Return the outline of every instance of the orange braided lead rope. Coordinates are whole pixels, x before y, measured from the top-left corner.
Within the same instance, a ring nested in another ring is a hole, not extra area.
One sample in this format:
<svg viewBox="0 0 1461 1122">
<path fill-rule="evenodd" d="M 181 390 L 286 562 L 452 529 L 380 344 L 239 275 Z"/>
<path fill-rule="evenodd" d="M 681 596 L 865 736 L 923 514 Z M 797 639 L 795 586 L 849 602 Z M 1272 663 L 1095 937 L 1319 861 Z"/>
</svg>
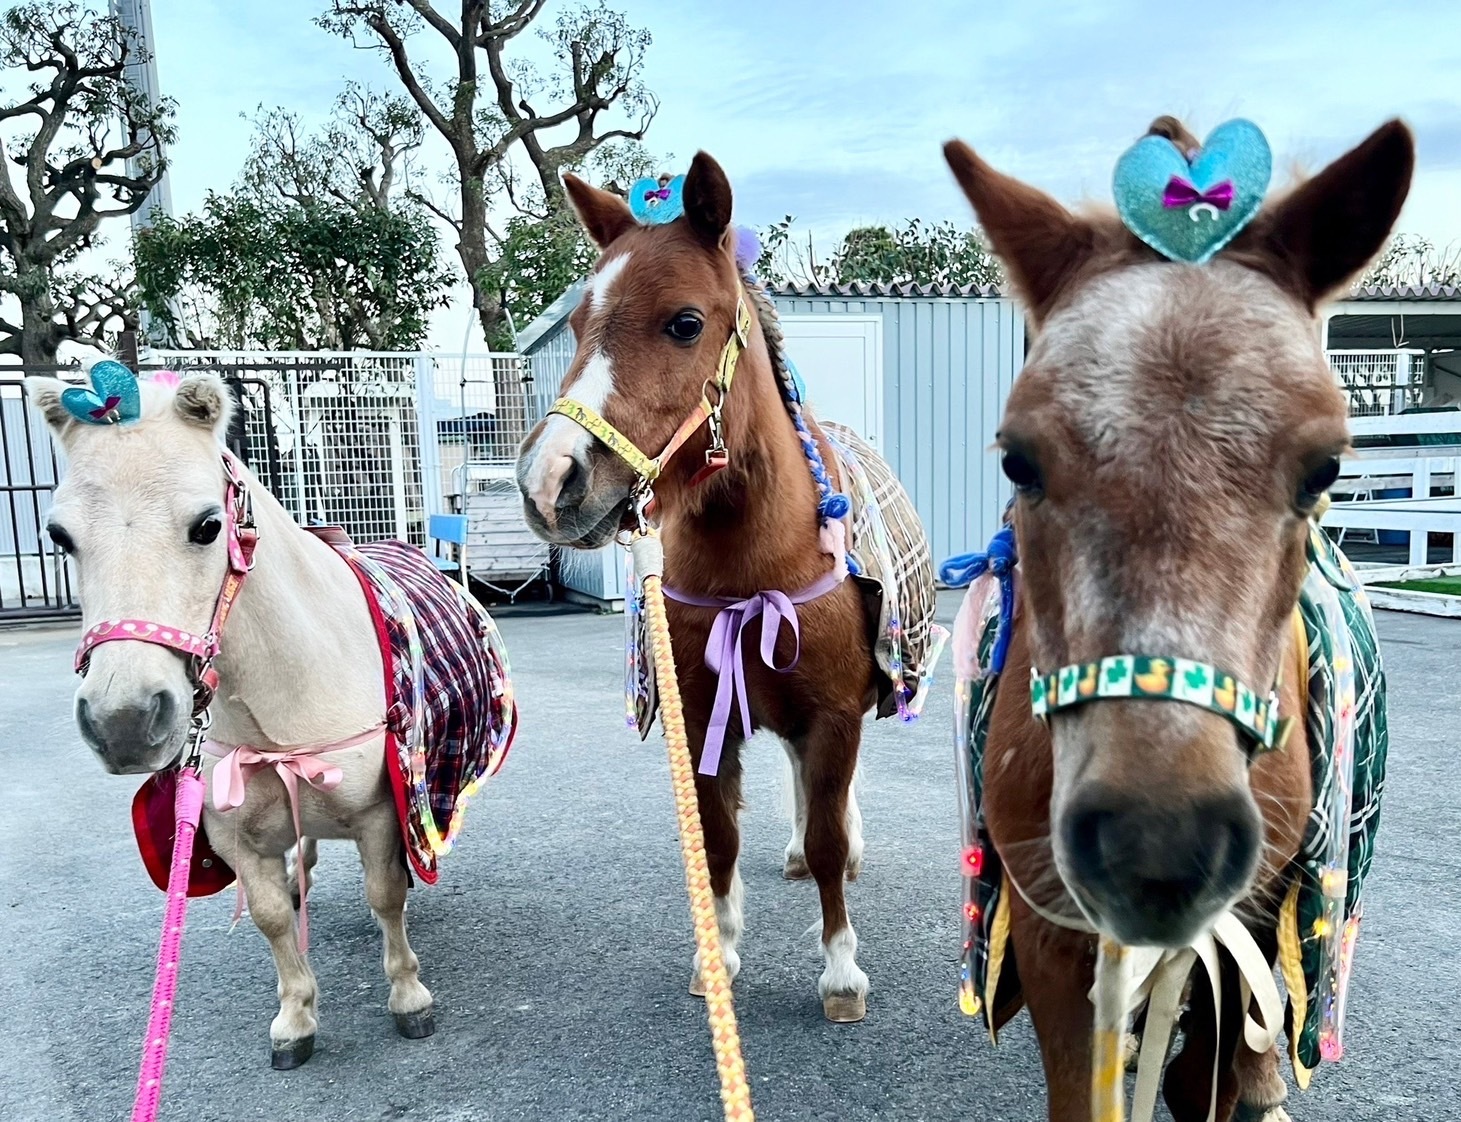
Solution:
<svg viewBox="0 0 1461 1122">
<path fill-rule="evenodd" d="M 694 775 L 662 589 L 663 553 L 657 534 L 645 529 L 633 538 L 634 570 L 642 582 L 643 600 L 651 640 L 662 725 L 665 734 L 684 866 L 714 1054 L 717 1064 L 724 1115 L 727 1122 L 750 1122 L 754 1119 L 730 983 L 724 965 L 696 793 Z"/>
</svg>

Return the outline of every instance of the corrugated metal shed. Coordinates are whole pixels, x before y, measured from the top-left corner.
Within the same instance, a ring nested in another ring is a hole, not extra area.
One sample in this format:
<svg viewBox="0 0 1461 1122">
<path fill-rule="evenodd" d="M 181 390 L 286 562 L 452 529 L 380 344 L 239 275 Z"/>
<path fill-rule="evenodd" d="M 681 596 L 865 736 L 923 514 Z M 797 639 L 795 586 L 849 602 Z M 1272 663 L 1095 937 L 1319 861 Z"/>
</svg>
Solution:
<svg viewBox="0 0 1461 1122">
<path fill-rule="evenodd" d="M 882 419 L 878 445 L 914 499 L 929 535 L 936 561 L 957 552 L 982 546 L 996 527 L 1010 490 L 990 449 L 1006 397 L 1025 356 L 1024 319 L 1013 301 L 990 289 L 968 286 L 854 284 L 783 289 L 775 293 L 778 312 L 800 317 L 877 316 L 882 324 Z M 519 349 L 531 357 L 540 415 L 551 404 L 575 350 L 567 319 L 582 290 L 575 285 L 518 338 Z M 610 603 L 623 599 L 622 565 L 617 548 L 596 554 L 561 554 L 560 581 L 572 591 Z"/>
<path fill-rule="evenodd" d="M 786 315 L 880 315 L 883 323 L 883 416 L 880 450 L 913 498 L 928 533 L 936 562 L 956 552 L 982 547 L 994 531 L 1010 491 L 995 457 L 989 452 L 1013 379 L 1023 364 L 1025 348 L 1024 320 L 1015 303 L 986 289 L 921 286 L 848 285 L 777 292 L 777 310 Z"/>
</svg>

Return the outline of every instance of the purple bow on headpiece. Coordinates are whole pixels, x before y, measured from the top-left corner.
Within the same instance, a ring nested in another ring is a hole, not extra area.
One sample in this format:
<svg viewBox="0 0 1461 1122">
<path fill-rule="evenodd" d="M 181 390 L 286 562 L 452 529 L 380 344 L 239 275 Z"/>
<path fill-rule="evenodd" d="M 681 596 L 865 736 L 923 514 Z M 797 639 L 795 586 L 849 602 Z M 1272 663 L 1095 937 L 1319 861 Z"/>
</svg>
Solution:
<svg viewBox="0 0 1461 1122">
<path fill-rule="evenodd" d="M 1225 180 L 1215 185 L 1204 192 L 1200 192 L 1192 183 L 1179 176 L 1173 175 L 1164 190 L 1163 205 L 1167 208 L 1187 208 L 1197 204 L 1207 204 L 1221 211 L 1228 210 L 1234 199 L 1234 188 L 1231 180 Z"/>
<path fill-rule="evenodd" d="M 646 202 L 655 199 L 663 201 L 670 198 L 671 192 L 668 186 L 653 190 L 647 191 L 644 196 Z"/>
</svg>

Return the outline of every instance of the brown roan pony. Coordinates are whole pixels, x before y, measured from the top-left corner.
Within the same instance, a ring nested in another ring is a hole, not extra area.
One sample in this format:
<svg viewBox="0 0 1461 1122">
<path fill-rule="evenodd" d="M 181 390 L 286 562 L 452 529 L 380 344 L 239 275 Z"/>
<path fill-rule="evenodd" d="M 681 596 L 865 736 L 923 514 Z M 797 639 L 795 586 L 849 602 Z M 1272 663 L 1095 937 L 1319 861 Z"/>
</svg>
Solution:
<svg viewBox="0 0 1461 1122">
<path fill-rule="evenodd" d="M 666 446 L 716 376 L 718 358 L 735 329 L 741 281 L 734 255 L 731 188 L 719 164 L 702 152 L 695 158 L 683 184 L 684 215 L 668 224 L 640 226 L 623 199 L 567 175 L 567 193 L 602 255 L 571 321 L 578 347 L 561 392 L 588 405 L 650 457 Z M 885 688 L 873 652 L 866 608 L 852 579 L 800 607 L 800 660 L 789 673 L 774 673 L 749 653 L 757 646 L 757 630 L 747 635 L 745 663 L 752 724 L 781 736 L 792 763 L 799 806 L 784 871 L 789 878 L 814 877 L 820 893 L 825 969 L 818 984 L 825 1015 L 835 1022 L 862 1018 L 869 979 L 855 962 L 856 936 L 848 917 L 842 878 L 856 879 L 862 855 L 860 819 L 851 791 L 864 716 Z M 754 314 L 748 340 L 722 408 L 729 467 L 697 486 L 691 482 L 710 444 L 703 424 L 653 484 L 665 562 L 664 584 L 703 597 L 746 597 L 767 589 L 802 590 L 826 575 L 833 564 L 819 543 L 816 488 L 775 379 L 759 298 L 747 301 Z M 566 416 L 550 415 L 528 434 L 517 471 L 528 522 L 541 537 L 562 546 L 590 549 L 609 543 L 626 515 L 636 474 L 603 443 Z M 743 888 L 737 867 L 742 766 L 739 749 L 749 733 L 733 715 L 717 776 L 696 775 L 697 793 L 725 961 L 732 978 L 739 967 Z M 692 749 L 698 763 L 717 683 L 703 655 L 716 609 L 670 601 L 668 616 Z M 794 650 L 789 629 L 782 628 L 776 650 L 777 665 L 787 665 Z M 823 431 L 810 421 L 829 471 L 837 470 Z M 693 968 L 692 992 L 699 992 L 698 964 Z"/>
<path fill-rule="evenodd" d="M 1017 624 L 985 751 L 985 812 L 990 833 L 1011 877 L 1030 899 L 1011 893 L 1011 946 L 1042 1051 L 1051 1120 L 1081 1122 L 1090 1118 L 1094 937 L 1050 922 L 1035 911 L 1074 916 L 1122 943 L 1181 947 L 1231 907 L 1273 960 L 1277 907 L 1292 876 L 1312 794 L 1301 719 L 1284 750 L 1251 757 L 1230 722 L 1194 706 L 1126 699 L 1062 710 L 1043 724 L 1030 715 L 1029 667 L 1049 669 L 1127 652 L 1153 652 L 1222 665 L 1254 686 L 1274 682 L 1289 651 L 1291 618 L 1306 569 L 1306 525 L 1348 447 L 1346 404 L 1321 350 L 1315 310 L 1382 247 L 1407 193 L 1415 155 L 1408 128 L 1392 121 L 1315 176 L 1265 207 L 1225 251 L 1201 267 L 1162 260 L 1109 216 L 1076 216 L 1042 192 L 994 170 L 961 141 L 947 144 L 945 155 L 1037 329 L 997 434 L 1005 471 L 1018 491 L 1013 513 L 1022 577 Z M 1276 1048 L 1257 1056 L 1240 1044 L 1237 987 L 1226 983 L 1219 1042 L 1207 980 L 1200 969 L 1194 977 L 1183 1050 L 1168 1067 L 1162 1086 L 1176 1122 L 1207 1117 L 1214 1051 L 1220 1056 L 1217 1118 L 1230 1119 L 1238 1104 L 1262 1116 L 1285 1098 Z M 1198 145 L 1176 120 L 1161 117 L 1151 128 L 1186 150 Z M 1282 674 L 1281 713 L 1302 712 L 1295 674 Z M 994 1013 L 1005 1021 L 1020 1007 L 1018 993 Z"/>
</svg>

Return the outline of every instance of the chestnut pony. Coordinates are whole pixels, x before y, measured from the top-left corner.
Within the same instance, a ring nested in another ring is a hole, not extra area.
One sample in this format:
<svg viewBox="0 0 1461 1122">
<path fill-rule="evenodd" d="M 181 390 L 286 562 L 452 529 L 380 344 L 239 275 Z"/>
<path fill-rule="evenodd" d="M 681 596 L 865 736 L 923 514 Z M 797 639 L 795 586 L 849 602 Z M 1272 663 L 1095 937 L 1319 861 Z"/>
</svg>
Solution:
<svg viewBox="0 0 1461 1122">
<path fill-rule="evenodd" d="M 648 457 L 667 447 L 706 393 L 713 393 L 723 355 L 737 354 L 733 385 L 720 396 L 727 467 L 702 482 L 712 426 L 700 423 L 654 482 L 670 626 L 696 772 L 697 793 L 725 962 L 732 979 L 739 967 L 743 888 L 737 867 L 743 743 L 755 728 L 773 731 L 786 744 L 798 797 L 797 820 L 783 871 L 788 878 L 814 877 L 820 893 L 825 968 L 818 985 L 825 1015 L 833 1021 L 856 1021 L 864 1015 L 868 978 L 855 961 L 857 941 L 844 898 L 843 878 L 856 879 L 862 855 L 861 820 L 851 791 L 865 713 L 890 693 L 859 582 L 847 579 L 797 606 L 800 657 L 791 627 L 766 622 L 758 658 L 755 629 L 746 638 L 745 672 L 751 728 L 732 715 L 716 775 L 698 774 L 719 683 L 705 652 L 717 608 L 683 600 L 746 600 L 768 590 L 803 590 L 825 583 L 835 567 L 818 524 L 819 492 L 780 385 L 779 337 L 771 304 L 736 265 L 731 187 L 717 162 L 700 152 L 683 182 L 683 216 L 665 224 L 640 225 L 623 199 L 566 175 L 566 192 L 602 254 L 571 322 L 578 348 L 560 392 L 591 410 Z M 593 549 L 610 542 L 626 517 L 638 476 L 623 456 L 575 419 L 553 413 L 528 434 L 517 468 L 527 521 L 540 536 L 563 547 Z M 928 548 L 906 496 L 869 449 L 838 433 L 863 468 L 879 474 L 884 494 L 913 525 L 907 556 L 927 558 Z M 843 491 L 852 489 L 826 430 L 798 406 L 821 460 Z M 933 601 L 931 562 L 903 630 L 928 629 Z M 762 660 L 772 641 L 776 668 Z M 690 989 L 700 993 L 697 963 Z"/>
<path fill-rule="evenodd" d="M 1077 216 L 1040 191 L 994 170 L 961 141 L 949 142 L 944 154 L 1023 301 L 1037 332 L 997 434 L 1005 471 L 1018 491 L 1012 514 L 1022 576 L 1015 628 L 986 746 L 984 811 L 989 833 L 1012 881 L 1010 945 L 1041 1047 L 1052 1122 L 1083 1122 L 1091 1117 L 1093 936 L 1049 921 L 1069 916 L 1122 943 L 1180 948 L 1231 908 L 1273 961 L 1277 917 L 1312 803 L 1308 748 L 1300 719 L 1284 750 L 1252 757 L 1231 723 L 1197 707 L 1128 699 L 1062 709 L 1044 724 L 1032 717 L 1028 670 L 1091 662 L 1122 652 L 1155 652 L 1220 665 L 1253 686 L 1281 680 L 1280 713 L 1303 713 L 1296 675 L 1278 672 L 1290 653 L 1291 619 L 1304 575 L 1309 521 L 1348 446 L 1346 404 L 1322 352 L 1314 309 L 1356 273 L 1385 242 L 1407 193 L 1415 155 L 1406 126 L 1391 121 L 1328 167 L 1264 209 L 1209 265 L 1174 264 L 1144 246 L 1112 216 Z M 1182 1051 L 1167 1068 L 1163 1091 L 1176 1122 L 1207 1118 L 1215 1051 L 1219 1057 L 1216 1118 L 1230 1119 L 1240 1102 L 1258 1116 L 1282 1117 L 1277 1048 L 1257 1056 L 1241 1042 L 1233 963 L 1225 957 L 1220 1041 L 1206 977 L 1197 970 Z M 1179 123 L 1163 117 L 1151 129 L 1187 150 L 1198 145 Z M 1003 1022 L 1019 1008 L 1015 994 L 991 1014 Z"/>
</svg>

